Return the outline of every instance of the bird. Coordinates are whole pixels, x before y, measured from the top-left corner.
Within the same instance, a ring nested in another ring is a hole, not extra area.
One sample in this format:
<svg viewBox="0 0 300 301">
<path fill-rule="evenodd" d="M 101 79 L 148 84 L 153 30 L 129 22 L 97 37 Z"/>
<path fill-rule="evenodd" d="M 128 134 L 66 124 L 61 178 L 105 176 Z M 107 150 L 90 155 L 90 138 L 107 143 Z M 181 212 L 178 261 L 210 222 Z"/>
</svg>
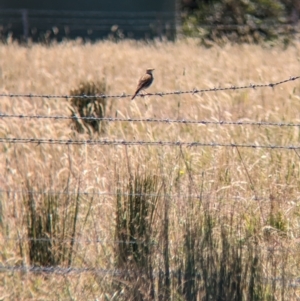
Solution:
<svg viewBox="0 0 300 301">
<path fill-rule="evenodd" d="M 135 92 L 131 99 L 132 101 L 140 91 L 148 88 L 152 83 L 154 78 L 152 72 L 156 69 L 149 68 L 147 70 L 146 68 L 146 73 L 141 77 L 139 81 Z"/>
</svg>

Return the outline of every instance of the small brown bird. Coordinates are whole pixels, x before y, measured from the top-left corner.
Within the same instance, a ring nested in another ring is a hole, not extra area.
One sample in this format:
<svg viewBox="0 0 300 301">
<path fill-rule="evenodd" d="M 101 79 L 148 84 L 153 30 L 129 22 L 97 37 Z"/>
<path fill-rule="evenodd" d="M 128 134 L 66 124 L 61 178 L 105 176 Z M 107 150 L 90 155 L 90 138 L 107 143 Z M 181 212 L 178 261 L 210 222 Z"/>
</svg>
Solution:
<svg viewBox="0 0 300 301">
<path fill-rule="evenodd" d="M 145 74 L 141 77 L 137 86 L 136 91 L 131 99 L 132 101 L 140 91 L 148 88 L 152 83 L 154 78 L 152 72 L 155 70 L 150 68 L 148 69 L 147 69 Z"/>
</svg>

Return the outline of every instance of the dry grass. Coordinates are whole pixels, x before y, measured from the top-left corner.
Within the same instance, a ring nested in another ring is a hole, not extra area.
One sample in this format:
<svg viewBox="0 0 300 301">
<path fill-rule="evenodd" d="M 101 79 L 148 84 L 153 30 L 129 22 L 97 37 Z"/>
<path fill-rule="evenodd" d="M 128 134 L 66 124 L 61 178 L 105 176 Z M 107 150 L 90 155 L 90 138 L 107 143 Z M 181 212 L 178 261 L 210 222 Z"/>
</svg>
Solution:
<svg viewBox="0 0 300 301">
<path fill-rule="evenodd" d="M 77 192 L 89 192 L 95 195 L 81 195 L 76 230 L 76 240 L 71 267 L 114 269 L 116 196 L 117 185 L 125 189 L 130 177 L 137 172 L 160 177 L 160 190 L 170 197 L 159 198 L 153 226 L 159 246 L 163 240 L 162 224 L 166 199 L 168 203 L 168 224 L 170 267 L 176 270 L 180 262 L 184 265 L 188 259 L 182 259 L 186 246 L 187 228 L 199 229 L 194 235 L 200 235 L 204 221 L 208 216 L 213 219 L 215 237 L 221 237 L 226 229 L 230 234 L 232 244 L 253 239 L 253 245 L 259 245 L 262 274 L 270 283 L 267 287 L 274 295 L 267 300 L 299 300 L 300 293 L 298 289 L 289 285 L 288 280 L 298 277 L 300 260 L 298 249 L 300 213 L 300 174 L 299 153 L 289 150 L 205 148 L 153 147 L 36 145 L 30 144 L 2 144 L 0 158 L 0 185 L 1 225 L 0 241 L 1 245 L 0 260 L 1 265 L 29 265 L 28 244 L 18 242 L 18 238 L 27 238 L 26 193 L 4 193 L 5 190 L 25 191 L 29 188 L 35 190 L 75 192 L 75 198 L 64 199 L 64 207 L 60 208 L 62 216 L 72 211 Z M 91 45 L 67 43 L 50 46 L 33 45 L 27 48 L 16 45 L 0 45 L 0 92 L 44 94 L 67 94 L 85 80 L 106 80 L 108 94 L 133 93 L 138 79 L 148 67 L 154 68 L 154 83 L 148 91 L 167 91 L 273 82 L 299 75 L 300 43 L 285 49 L 248 45 L 202 48 L 193 40 L 174 43 L 147 43 L 128 41 L 114 43 L 106 41 Z M 128 99 L 112 99 L 108 102 L 107 116 L 207 120 L 283 121 L 300 123 L 299 80 L 274 88 L 175 96 L 137 98 L 132 102 Z M 158 141 L 159 140 L 199 142 L 276 144 L 281 145 L 299 144 L 299 127 L 219 126 L 113 122 L 107 126 L 105 137 L 115 139 Z M 121 300 L 121 296 L 113 298 L 116 285 L 111 277 L 90 273 L 63 275 L 42 275 L 29 273 L 5 272 L 0 275 L 0 300 Z M 0 137 L 68 139 L 73 136 L 84 140 L 87 136 L 72 133 L 69 120 L 0 119 Z M 69 104 L 63 99 L 0 98 L 0 112 L 17 114 L 70 115 Z M 172 300 L 182 300 L 176 292 L 172 290 Z M 43 196 L 36 196 L 36 204 L 43 203 Z M 92 241 L 100 239 L 106 243 L 87 243 L 88 238 Z M 154 261 L 158 267 L 162 258 L 159 254 Z M 272 281 L 276 276 L 281 282 Z M 102 197 L 96 193 L 108 193 Z M 284 275 L 287 282 L 282 284 Z"/>
</svg>

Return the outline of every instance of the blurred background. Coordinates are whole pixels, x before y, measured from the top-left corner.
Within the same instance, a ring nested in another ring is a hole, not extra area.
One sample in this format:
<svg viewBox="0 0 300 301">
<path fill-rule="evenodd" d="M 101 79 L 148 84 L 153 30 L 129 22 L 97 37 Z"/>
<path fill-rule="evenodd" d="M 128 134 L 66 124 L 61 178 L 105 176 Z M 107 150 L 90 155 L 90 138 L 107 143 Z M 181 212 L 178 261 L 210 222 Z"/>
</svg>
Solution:
<svg viewBox="0 0 300 301">
<path fill-rule="evenodd" d="M 204 42 L 229 40 L 243 42 L 259 42 L 263 40 L 272 40 L 282 37 L 287 40 L 299 32 L 298 23 L 300 11 L 300 0 L 172 0 L 130 0 L 124 1 L 120 0 L 110 1 L 98 0 L 78 1 L 64 0 L 43 1 L 33 0 L 0 0 L 0 35 L 2 40 L 10 38 L 26 41 L 30 40 L 37 41 L 44 41 L 80 38 L 87 41 L 92 41 L 105 38 L 120 39 L 128 38 L 139 39 L 166 38 L 173 41 L 178 35 L 198 37 Z"/>
<path fill-rule="evenodd" d="M 0 16 L 1 32 L 2 36 L 12 35 L 17 38 L 27 39 L 30 38 L 37 40 L 71 38 L 81 37 L 86 40 L 93 40 L 111 36 L 117 38 L 152 38 L 155 36 L 166 36 L 170 39 L 174 38 L 175 30 L 176 4 L 174 0 L 146 0 L 142 1 L 136 0 L 129 0 L 125 1 L 121 0 L 109 1 L 90 0 L 86 1 L 80 0 L 75 1 L 67 0 L 40 1 L 36 0 L 29 0 L 25 1 L 17 0 L 2 0 L 0 4 Z"/>
</svg>

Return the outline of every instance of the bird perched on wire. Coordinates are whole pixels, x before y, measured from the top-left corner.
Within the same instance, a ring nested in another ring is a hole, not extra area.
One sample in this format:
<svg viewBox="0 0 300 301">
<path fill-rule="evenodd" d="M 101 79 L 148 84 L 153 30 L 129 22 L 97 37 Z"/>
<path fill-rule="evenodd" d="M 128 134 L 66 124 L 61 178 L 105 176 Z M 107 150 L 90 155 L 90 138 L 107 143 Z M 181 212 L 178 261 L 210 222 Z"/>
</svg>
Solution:
<svg viewBox="0 0 300 301">
<path fill-rule="evenodd" d="M 152 83 L 154 78 L 152 72 L 155 70 L 151 68 L 150 68 L 148 69 L 147 69 L 145 74 L 141 77 L 139 81 L 135 92 L 131 100 L 133 100 L 140 91 L 148 88 Z"/>
</svg>

